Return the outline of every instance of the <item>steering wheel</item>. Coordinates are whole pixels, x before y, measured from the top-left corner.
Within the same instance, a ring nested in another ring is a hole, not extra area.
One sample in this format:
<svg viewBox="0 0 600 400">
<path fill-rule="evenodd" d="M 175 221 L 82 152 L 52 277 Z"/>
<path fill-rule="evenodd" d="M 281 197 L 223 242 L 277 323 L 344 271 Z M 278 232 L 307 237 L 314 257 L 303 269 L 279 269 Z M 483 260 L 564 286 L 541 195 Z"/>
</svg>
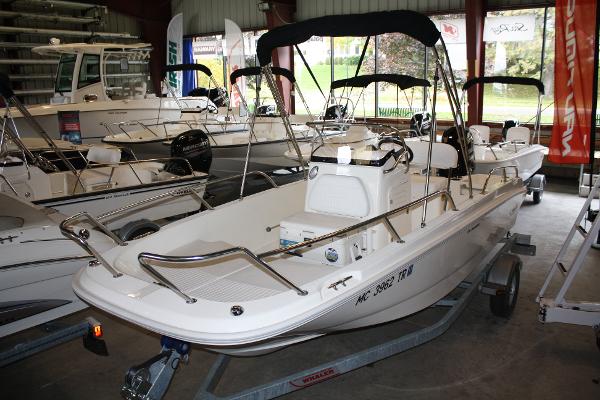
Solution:
<svg viewBox="0 0 600 400">
<path fill-rule="evenodd" d="M 376 148 L 381 150 L 381 145 L 387 143 L 394 144 L 406 149 L 408 153 L 408 162 L 412 161 L 414 155 L 412 149 L 403 142 L 403 141 L 396 137 L 388 137 L 381 138 L 378 142 Z M 396 160 L 398 158 L 402 149 L 395 151 L 392 149 L 393 154 Z"/>
</svg>

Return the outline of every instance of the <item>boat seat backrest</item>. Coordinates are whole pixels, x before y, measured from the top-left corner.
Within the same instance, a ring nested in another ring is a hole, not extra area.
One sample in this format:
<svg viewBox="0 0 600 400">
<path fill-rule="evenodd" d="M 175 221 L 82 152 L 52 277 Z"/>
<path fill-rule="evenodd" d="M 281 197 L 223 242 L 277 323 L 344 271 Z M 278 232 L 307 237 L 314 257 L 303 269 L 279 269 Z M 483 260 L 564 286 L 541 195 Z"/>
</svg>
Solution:
<svg viewBox="0 0 600 400">
<path fill-rule="evenodd" d="M 431 166 L 434 168 L 445 169 L 456 168 L 458 161 L 458 153 L 451 145 L 444 143 L 433 143 L 432 150 Z M 429 148 L 429 141 L 423 141 L 411 140 L 405 142 L 411 149 L 413 153 L 413 159 L 410 165 L 426 166 L 427 164 Z"/>
<path fill-rule="evenodd" d="M 513 142 L 513 141 L 524 142 L 525 144 L 529 144 L 530 138 L 530 132 L 529 128 L 522 126 L 515 126 L 517 127 L 512 127 L 507 130 L 506 141 Z"/>
<path fill-rule="evenodd" d="M 306 211 L 337 215 L 358 218 L 366 217 L 369 213 L 371 208 L 369 198 L 366 189 L 360 179 L 354 176 L 323 174 L 317 178 L 308 194 L 308 198 L 306 204 Z"/>
<path fill-rule="evenodd" d="M 483 125 L 473 125 L 468 128 L 472 134 L 474 144 L 482 144 L 490 142 L 490 127 Z"/>
<path fill-rule="evenodd" d="M 89 162 L 92 162 L 100 164 L 115 164 L 119 162 L 121 157 L 121 151 L 117 148 L 107 148 L 99 146 L 92 146 L 88 151 L 86 158 Z"/>
</svg>

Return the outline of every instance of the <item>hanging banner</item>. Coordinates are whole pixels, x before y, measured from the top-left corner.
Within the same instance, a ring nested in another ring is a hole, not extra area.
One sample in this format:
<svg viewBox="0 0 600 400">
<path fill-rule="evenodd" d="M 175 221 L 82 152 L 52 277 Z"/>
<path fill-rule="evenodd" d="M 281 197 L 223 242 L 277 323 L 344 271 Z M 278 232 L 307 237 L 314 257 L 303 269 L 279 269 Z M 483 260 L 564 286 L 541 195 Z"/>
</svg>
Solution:
<svg viewBox="0 0 600 400">
<path fill-rule="evenodd" d="M 234 22 L 228 19 L 225 19 L 225 43 L 228 66 L 228 76 L 234 71 L 241 68 L 245 68 L 244 41 L 243 35 L 238 25 Z M 239 107 L 241 102 L 240 99 L 240 94 L 235 90 L 230 90 L 231 93 L 230 106 L 235 107 Z M 245 96 L 246 86 L 245 76 L 237 79 L 237 85 L 242 93 L 242 96 Z M 243 106 L 240 109 L 240 116 L 245 116 L 248 110 L 242 110 Z"/>
<path fill-rule="evenodd" d="M 169 23 L 167 31 L 167 56 L 166 65 L 173 65 L 182 64 L 183 48 L 183 14 L 181 13 L 174 16 Z M 178 97 L 182 96 L 182 71 L 170 71 L 167 76 L 167 80 L 169 84 L 173 89 Z"/>
<path fill-rule="evenodd" d="M 580 164 L 589 162 L 593 91 L 592 78 L 594 74 L 594 61 L 596 18 L 597 0 L 556 0 L 555 78 L 554 98 L 555 108 L 553 128 L 548 160 L 555 163 L 566 163 Z"/>
</svg>

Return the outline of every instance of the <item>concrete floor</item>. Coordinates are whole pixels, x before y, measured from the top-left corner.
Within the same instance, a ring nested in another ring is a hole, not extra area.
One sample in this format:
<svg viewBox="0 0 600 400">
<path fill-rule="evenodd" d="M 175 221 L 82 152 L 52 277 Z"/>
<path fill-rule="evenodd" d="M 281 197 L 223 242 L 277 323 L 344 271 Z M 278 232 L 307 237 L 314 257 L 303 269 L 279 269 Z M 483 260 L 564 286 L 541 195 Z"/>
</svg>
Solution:
<svg viewBox="0 0 600 400">
<path fill-rule="evenodd" d="M 543 325 L 537 321 L 538 306 L 534 301 L 549 267 L 584 200 L 576 196 L 576 183 L 571 181 L 560 184 L 549 183 L 541 205 L 533 205 L 529 197 L 523 205 L 514 231 L 532 235 L 537 248 L 536 257 L 522 257 L 524 263 L 518 304 L 511 320 L 504 320 L 490 315 L 487 296 L 478 294 L 447 332 L 431 342 L 331 380 L 288 395 L 287 399 L 508 399 L 600 399 L 600 354 L 591 328 L 558 324 Z M 3 399 L 117 399 L 127 367 L 140 363 L 159 351 L 158 337 L 93 309 L 88 309 L 62 320 L 62 322 L 77 322 L 90 315 L 103 322 L 110 356 L 100 357 L 84 350 L 79 340 L 63 345 L 0 370 Z M 332 335 L 297 345 L 263 357 L 232 360 L 216 394 L 228 394 L 365 348 L 431 323 L 440 315 L 441 309 L 430 309 L 409 318 L 377 327 Z M 166 399 L 191 399 L 217 355 L 195 348 L 188 363 L 177 372 Z M 572 290 L 572 299 L 598 301 L 600 292 L 600 251 L 592 250 Z M 13 341 L 38 334 L 38 328 L 0 342 L 0 349 Z"/>
</svg>

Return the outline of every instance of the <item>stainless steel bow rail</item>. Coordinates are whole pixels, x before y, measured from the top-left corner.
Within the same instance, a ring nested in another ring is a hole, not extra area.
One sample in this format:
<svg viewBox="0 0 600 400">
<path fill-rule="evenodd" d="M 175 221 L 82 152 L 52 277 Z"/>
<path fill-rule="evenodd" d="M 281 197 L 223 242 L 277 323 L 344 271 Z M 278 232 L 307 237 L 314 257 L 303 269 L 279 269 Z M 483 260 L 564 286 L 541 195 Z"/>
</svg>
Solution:
<svg viewBox="0 0 600 400">
<path fill-rule="evenodd" d="M 301 296 L 308 295 L 307 291 L 300 288 L 271 267 L 264 259 L 270 257 L 304 248 L 331 238 L 337 237 L 377 222 L 383 222 L 397 243 L 403 243 L 403 241 L 389 220 L 390 217 L 435 198 L 443 195 L 450 200 L 452 211 L 457 211 L 453 198 L 448 190 L 440 190 L 382 214 L 324 235 L 285 247 L 272 250 L 257 254 L 244 247 L 237 246 L 206 254 L 187 256 L 172 256 L 143 252 L 138 255 L 138 259 L 143 269 L 159 282 L 170 289 L 188 303 L 193 303 L 197 300 L 185 294 L 175 285 L 155 270 L 148 261 L 158 261 L 172 263 L 186 263 L 206 261 L 234 254 L 240 254 L 249 258 L 252 262 L 268 271 L 272 276 L 297 292 Z"/>
<path fill-rule="evenodd" d="M 232 394 L 217 396 L 215 392 L 223 376 L 232 357 L 221 354 L 216 359 L 194 397 L 195 400 L 243 400 L 272 399 L 325 381 L 374 363 L 426 343 L 441 335 L 449 329 L 452 323 L 456 321 L 471 299 L 480 291 L 491 296 L 502 296 L 507 289 L 506 285 L 490 282 L 491 277 L 500 277 L 508 264 L 514 268 L 520 268 L 522 263 L 517 255 L 535 255 L 535 246 L 530 245 L 530 235 L 512 234 L 502 241 L 504 245 L 496 247 L 482 263 L 483 268 L 473 281 L 460 283 L 457 289 L 431 307 L 447 307 L 448 311 L 434 323 L 403 335 L 365 349 L 348 354 L 276 379 L 269 382 L 251 387 Z M 175 365 L 189 357 L 189 343 L 163 336 L 161 340 L 162 352 L 139 365 L 129 369 L 125 383 L 121 391 L 125 398 L 132 400 L 162 400 L 177 369 L 164 366 Z M 284 355 L 283 360 L 292 359 Z M 370 329 L 380 329 L 374 326 Z"/>
<path fill-rule="evenodd" d="M 239 174 L 202 183 L 195 185 L 191 185 L 185 188 L 179 188 L 153 196 L 148 198 L 105 213 L 95 217 L 86 212 L 76 214 L 66 219 L 60 223 L 59 227 L 62 234 L 69 239 L 73 240 L 89 254 L 96 258 L 97 262 L 103 265 L 116 278 L 121 276 L 122 274 L 112 267 L 88 242 L 90 235 L 89 231 L 84 228 L 77 233 L 70 228 L 78 222 L 86 221 L 92 225 L 92 227 L 97 229 L 108 236 L 119 246 L 124 246 L 128 243 L 122 240 L 105 226 L 101 221 L 110 218 L 114 217 L 127 211 L 159 200 L 168 197 L 181 196 L 193 194 L 197 196 L 202 204 L 209 209 L 215 209 L 198 193 L 207 186 L 239 178 L 243 175 Z M 272 178 L 262 171 L 252 171 L 245 175 L 257 175 L 265 179 L 274 189 L 279 187 Z"/>
</svg>

